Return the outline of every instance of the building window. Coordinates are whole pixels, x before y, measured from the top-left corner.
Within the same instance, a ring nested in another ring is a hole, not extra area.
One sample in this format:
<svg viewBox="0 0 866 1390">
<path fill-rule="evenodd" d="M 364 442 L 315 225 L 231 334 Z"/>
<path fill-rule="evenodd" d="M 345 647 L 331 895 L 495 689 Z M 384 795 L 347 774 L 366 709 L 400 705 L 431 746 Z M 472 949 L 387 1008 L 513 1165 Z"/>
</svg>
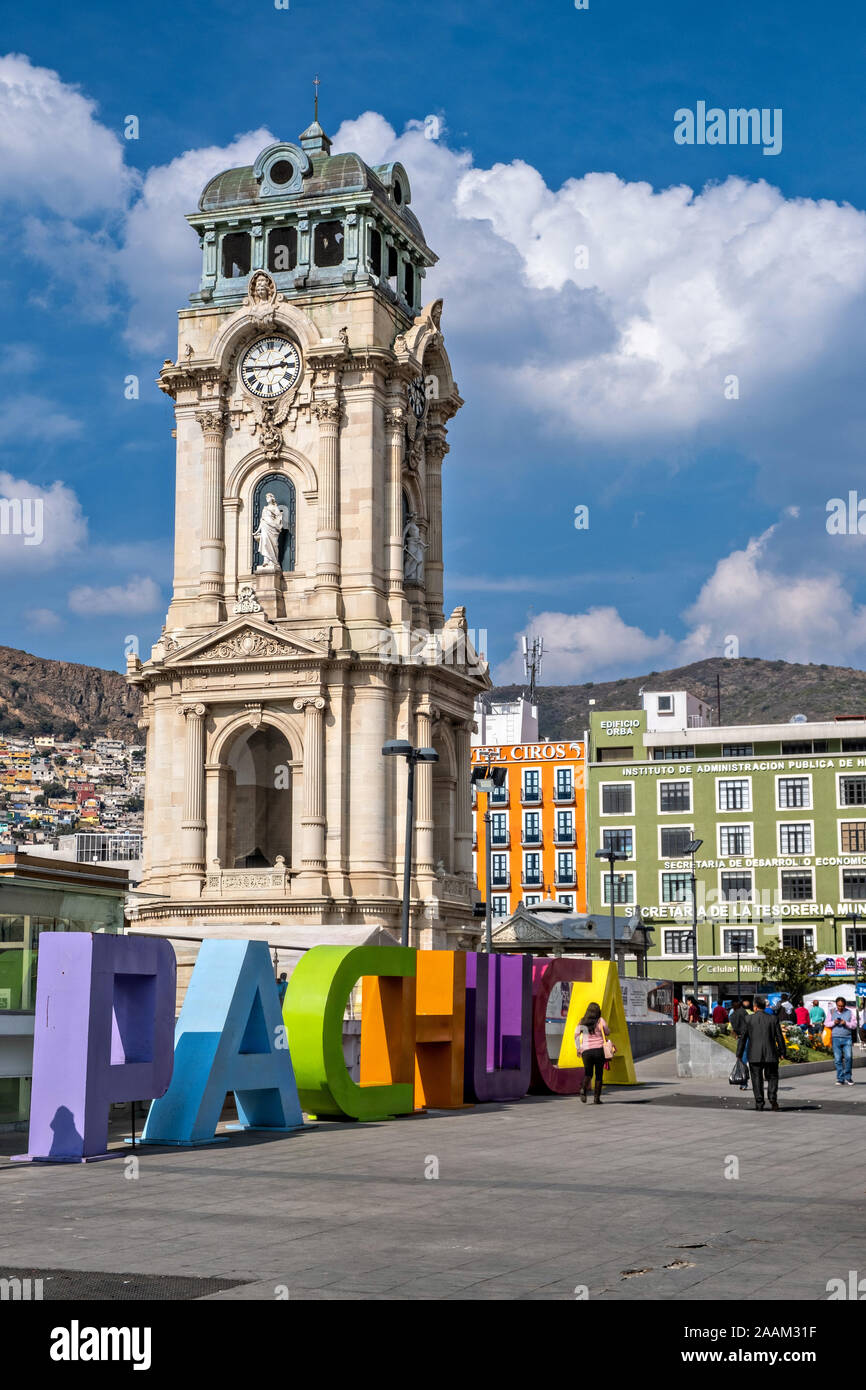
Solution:
<svg viewBox="0 0 866 1390">
<path fill-rule="evenodd" d="M 609 747 L 599 748 L 598 753 L 598 761 L 607 763 L 616 762 L 621 763 L 625 762 L 630 763 L 634 761 L 634 746 L 624 746 L 617 743 Z"/>
<path fill-rule="evenodd" d="M 500 853 L 495 853 L 491 855 L 491 886 L 496 887 L 508 887 L 508 858 L 506 854 Z"/>
<path fill-rule="evenodd" d="M 556 869 L 556 880 L 558 884 L 565 884 L 570 885 L 575 882 L 574 859 L 573 853 L 568 851 L 564 851 L 557 854 Z"/>
<path fill-rule="evenodd" d="M 719 827 L 719 834 L 720 856 L 725 857 L 751 855 L 752 851 L 752 830 L 750 825 L 724 825 Z"/>
<path fill-rule="evenodd" d="M 781 935 L 781 944 L 783 948 L 802 950 L 814 949 L 814 929 L 806 926 L 801 928 L 783 928 Z"/>
<path fill-rule="evenodd" d="M 783 901 L 811 901 L 813 897 L 813 883 L 811 870 L 797 870 L 795 871 L 782 871 L 781 876 L 781 896 Z"/>
<path fill-rule="evenodd" d="M 540 812 L 524 812 L 523 841 L 526 844 L 541 844 L 541 835 Z"/>
<path fill-rule="evenodd" d="M 634 873 L 629 873 L 614 874 L 614 904 L 631 904 L 634 900 Z M 611 886 L 609 873 L 604 873 L 603 878 L 603 903 L 610 905 L 610 890 Z"/>
<path fill-rule="evenodd" d="M 415 277 L 413 265 L 408 260 L 404 262 L 404 294 L 407 304 L 412 305 L 414 301 L 414 289 Z"/>
<path fill-rule="evenodd" d="M 379 279 L 382 274 L 382 238 L 380 232 L 374 228 L 370 229 L 369 250 L 369 270 Z"/>
<path fill-rule="evenodd" d="M 859 927 L 846 927 L 845 932 L 846 948 L 846 953 L 853 953 L 856 951 L 858 955 L 862 952 L 866 951 L 866 929 Z"/>
<path fill-rule="evenodd" d="M 780 854 L 812 854 L 812 832 L 811 825 L 807 823 L 782 823 L 779 827 Z"/>
<path fill-rule="evenodd" d="M 556 840 L 561 843 L 570 843 L 574 841 L 574 829 L 573 812 L 560 810 L 556 812 Z"/>
<path fill-rule="evenodd" d="M 495 918 L 501 918 L 508 916 L 508 900 L 507 896 L 493 896 L 491 899 L 491 915 Z"/>
<path fill-rule="evenodd" d="M 854 822 L 841 822 L 841 851 L 848 853 L 861 853 L 866 852 L 866 822 L 856 821 Z"/>
<path fill-rule="evenodd" d="M 387 247 L 387 277 L 389 281 L 394 281 L 396 286 L 396 281 L 398 273 L 398 254 L 396 248 L 389 244 Z"/>
<path fill-rule="evenodd" d="M 652 751 L 653 760 L 660 761 L 667 761 L 686 760 L 694 758 L 695 754 L 695 749 L 691 746 L 669 746 L 667 747 L 657 747 Z"/>
<path fill-rule="evenodd" d="M 778 781 L 778 809 L 805 808 L 811 808 L 811 792 L 810 779 L 806 777 L 780 777 Z"/>
<path fill-rule="evenodd" d="M 603 829 L 603 848 L 607 851 L 613 850 L 617 852 L 626 854 L 628 858 L 633 858 L 633 829 Z"/>
<path fill-rule="evenodd" d="M 524 885 L 540 886 L 542 882 L 541 871 L 541 857 L 539 853 L 535 852 L 529 852 L 524 855 L 523 881 Z"/>
<path fill-rule="evenodd" d="M 685 930 L 665 930 L 663 934 L 664 944 L 664 951 L 666 955 L 686 955 L 692 953 L 692 932 Z"/>
<path fill-rule="evenodd" d="M 492 791 L 488 794 L 490 806 L 497 805 L 508 805 L 508 797 L 507 774 L 506 775 L 506 780 L 501 787 L 494 787 Z"/>
<path fill-rule="evenodd" d="M 268 237 L 268 270 L 275 273 L 294 270 L 297 266 L 298 235 L 296 227 L 284 227 L 271 230 Z"/>
<path fill-rule="evenodd" d="M 524 770 L 523 775 L 523 784 L 522 797 L 523 801 L 528 803 L 541 801 L 540 776 L 539 770 Z"/>
<path fill-rule="evenodd" d="M 343 258 L 344 237 L 343 224 L 337 220 L 316 223 L 314 234 L 314 264 L 318 267 L 323 268 L 334 267 L 342 264 Z"/>
<path fill-rule="evenodd" d="M 686 847 L 693 837 L 691 827 L 661 827 L 660 845 L 661 857 L 665 859 L 680 857 L 686 853 Z"/>
<path fill-rule="evenodd" d="M 633 789 L 631 784 L 620 785 L 616 784 L 602 786 L 602 814 L 632 814 L 632 797 Z"/>
<path fill-rule="evenodd" d="M 491 846 L 507 846 L 509 842 L 508 825 L 508 819 L 506 813 L 493 813 L 491 816 L 490 826 L 491 832 Z"/>
<path fill-rule="evenodd" d="M 565 894 L 559 893 L 557 896 L 557 901 L 567 906 L 570 910 L 574 909 L 574 894 Z"/>
<path fill-rule="evenodd" d="M 755 934 L 753 930 L 731 930 L 725 929 L 723 933 L 723 953 L 732 955 L 737 953 L 738 945 L 740 954 L 752 953 L 755 951 Z"/>
<path fill-rule="evenodd" d="M 541 896 L 537 894 L 533 894 L 531 895 L 525 895 L 523 899 L 524 905 L 528 907 L 536 906 L 541 903 Z"/>
<path fill-rule="evenodd" d="M 857 752 L 861 753 L 866 752 L 866 739 L 862 738 L 843 738 L 841 741 L 841 750 L 843 753 L 850 752 Z"/>
<path fill-rule="evenodd" d="M 721 874 L 721 890 L 722 900 L 726 902 L 750 901 L 752 892 L 752 874 L 748 872 L 723 872 Z"/>
<path fill-rule="evenodd" d="M 689 873 L 673 872 L 662 873 L 662 903 L 683 903 L 691 901 L 691 877 Z"/>
<path fill-rule="evenodd" d="M 861 900 L 866 899 L 866 870 L 856 869 L 843 869 L 842 876 L 842 886 L 843 898 L 850 900 Z"/>
<path fill-rule="evenodd" d="M 222 239 L 222 272 L 223 278 L 242 278 L 247 276 L 250 271 L 251 260 L 250 237 L 248 233 L 227 233 Z"/>
<path fill-rule="evenodd" d="M 753 756 L 753 746 L 750 742 L 749 744 L 724 744 L 722 748 L 722 756 L 734 758 Z"/>
<path fill-rule="evenodd" d="M 670 695 L 659 695 L 657 698 L 657 711 L 661 714 L 666 714 L 673 713 L 673 697 Z"/>
<path fill-rule="evenodd" d="M 845 806 L 852 805 L 866 805 L 866 777 L 858 776 L 842 776 L 840 780 L 841 804 Z"/>
<path fill-rule="evenodd" d="M 659 806 L 660 812 L 687 812 L 691 810 L 691 782 L 662 782 L 659 789 Z"/>
<path fill-rule="evenodd" d="M 573 773 L 571 768 L 556 768 L 555 793 L 555 799 L 559 801 L 569 801 L 573 799 L 574 792 Z"/>
<path fill-rule="evenodd" d="M 718 809 L 723 811 L 740 810 L 751 810 L 750 779 L 720 779 L 718 783 Z"/>
</svg>

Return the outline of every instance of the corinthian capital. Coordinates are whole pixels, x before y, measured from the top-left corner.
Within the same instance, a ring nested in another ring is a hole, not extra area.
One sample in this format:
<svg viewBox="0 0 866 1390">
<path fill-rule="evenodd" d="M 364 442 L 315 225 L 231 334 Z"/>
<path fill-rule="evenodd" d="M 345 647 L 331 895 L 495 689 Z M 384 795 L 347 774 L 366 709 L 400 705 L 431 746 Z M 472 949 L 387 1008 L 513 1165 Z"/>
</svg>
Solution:
<svg viewBox="0 0 866 1390">
<path fill-rule="evenodd" d="M 400 432 L 404 429 L 406 421 L 406 413 L 404 409 L 400 407 L 386 409 L 385 416 L 385 420 L 386 428 L 392 431 Z"/>
<path fill-rule="evenodd" d="M 338 401 L 325 399 L 314 402 L 312 408 L 320 424 L 330 423 L 336 425 L 340 424 L 342 417 L 342 407 Z"/>
<path fill-rule="evenodd" d="M 223 436 L 225 428 L 225 415 L 222 407 L 209 407 L 196 411 L 196 418 L 201 427 L 204 434 Z"/>
</svg>

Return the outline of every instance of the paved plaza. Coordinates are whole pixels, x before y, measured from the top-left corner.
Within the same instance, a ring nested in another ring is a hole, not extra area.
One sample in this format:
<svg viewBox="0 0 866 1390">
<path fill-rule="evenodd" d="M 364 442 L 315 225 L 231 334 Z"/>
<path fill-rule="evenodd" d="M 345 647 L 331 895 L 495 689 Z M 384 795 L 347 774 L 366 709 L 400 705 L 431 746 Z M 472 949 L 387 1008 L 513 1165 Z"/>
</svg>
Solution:
<svg viewBox="0 0 866 1390">
<path fill-rule="evenodd" d="M 836 1088 L 832 1073 L 800 1077 L 783 1070 L 779 1113 L 753 1111 L 750 1098 L 720 1081 L 677 1080 L 671 1052 L 637 1064 L 639 1086 L 608 1091 L 602 1108 L 552 1096 L 371 1124 L 316 1123 L 290 1138 L 233 1134 L 227 1141 L 194 1150 L 138 1149 L 138 1176 L 133 1178 L 128 1145 L 117 1159 L 80 1166 L 12 1165 L 6 1156 L 22 1149 L 22 1136 L 4 1136 L 0 1175 L 4 1220 L 1 1274 L 52 1271 L 45 1296 L 76 1296 L 69 1270 L 124 1277 L 90 1282 L 102 1292 L 83 1296 L 236 1299 L 570 1299 L 634 1300 L 827 1299 L 827 1280 L 866 1270 L 866 1174 L 866 1070 L 857 1070 L 855 1087 Z"/>
</svg>

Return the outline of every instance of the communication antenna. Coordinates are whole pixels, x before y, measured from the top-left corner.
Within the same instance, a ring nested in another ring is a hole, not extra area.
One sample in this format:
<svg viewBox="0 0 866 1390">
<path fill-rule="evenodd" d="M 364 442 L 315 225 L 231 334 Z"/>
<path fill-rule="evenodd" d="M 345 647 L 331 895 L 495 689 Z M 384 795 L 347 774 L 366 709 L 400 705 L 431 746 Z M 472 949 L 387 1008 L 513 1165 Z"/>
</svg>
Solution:
<svg viewBox="0 0 866 1390">
<path fill-rule="evenodd" d="M 524 634 L 522 640 L 524 663 L 526 677 L 529 682 L 529 695 L 530 703 L 535 704 L 537 700 L 537 683 L 540 678 L 544 654 L 544 644 L 542 638 L 533 638 L 530 645 L 527 638 Z"/>
</svg>

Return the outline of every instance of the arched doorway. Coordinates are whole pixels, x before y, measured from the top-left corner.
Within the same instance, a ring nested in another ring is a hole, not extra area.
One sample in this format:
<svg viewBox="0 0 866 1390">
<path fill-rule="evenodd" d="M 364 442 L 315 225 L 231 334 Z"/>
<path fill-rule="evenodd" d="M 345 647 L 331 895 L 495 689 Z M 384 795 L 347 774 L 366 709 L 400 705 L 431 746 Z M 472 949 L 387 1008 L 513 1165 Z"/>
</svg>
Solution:
<svg viewBox="0 0 866 1390">
<path fill-rule="evenodd" d="M 229 753 L 225 788 L 226 800 L 226 866 L 236 868 L 272 867 L 279 854 L 290 864 L 292 848 L 292 750 L 285 736 L 273 726 L 263 726 L 236 740 Z"/>
</svg>

